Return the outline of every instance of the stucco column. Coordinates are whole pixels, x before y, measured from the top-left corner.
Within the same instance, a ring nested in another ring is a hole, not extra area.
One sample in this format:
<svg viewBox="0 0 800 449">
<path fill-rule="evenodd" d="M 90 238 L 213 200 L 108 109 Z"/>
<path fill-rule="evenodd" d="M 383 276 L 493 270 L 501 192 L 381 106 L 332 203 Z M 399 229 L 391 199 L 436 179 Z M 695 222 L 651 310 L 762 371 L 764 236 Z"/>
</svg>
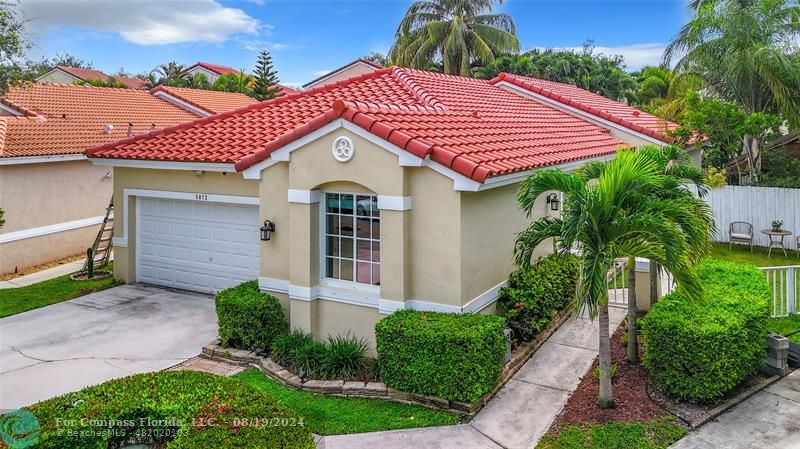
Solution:
<svg viewBox="0 0 800 449">
<path fill-rule="evenodd" d="M 380 237 L 381 243 L 381 280 L 380 297 L 387 300 L 403 302 L 408 298 L 408 271 L 406 266 L 409 259 L 408 254 L 408 228 L 411 211 L 393 210 L 380 210 L 381 222 L 381 233 Z"/>
<path fill-rule="evenodd" d="M 311 300 L 311 289 L 318 284 L 320 251 L 319 246 L 319 197 L 317 193 L 311 193 L 305 199 L 291 202 L 289 206 L 290 245 L 289 256 L 289 279 L 290 283 L 289 294 L 290 301 L 289 308 L 290 327 L 312 332 L 316 326 L 316 318 Z"/>
</svg>

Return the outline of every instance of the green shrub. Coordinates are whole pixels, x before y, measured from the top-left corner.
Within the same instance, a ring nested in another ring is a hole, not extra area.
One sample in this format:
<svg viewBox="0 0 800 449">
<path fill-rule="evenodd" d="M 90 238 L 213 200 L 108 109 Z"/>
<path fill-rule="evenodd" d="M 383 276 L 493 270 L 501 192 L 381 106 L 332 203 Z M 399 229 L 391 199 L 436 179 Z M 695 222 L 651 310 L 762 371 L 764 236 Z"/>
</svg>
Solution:
<svg viewBox="0 0 800 449">
<path fill-rule="evenodd" d="M 643 361 L 653 377 L 666 392 L 677 399 L 698 402 L 709 402 L 722 397 L 760 367 L 765 359 L 766 338 L 770 296 L 769 287 L 762 272 L 753 266 L 710 259 L 699 264 L 697 271 L 704 289 L 702 301 L 690 301 L 679 290 L 659 300 L 641 322 L 646 350 Z"/>
<path fill-rule="evenodd" d="M 237 286 L 218 292 L 216 296 L 216 310 L 218 319 L 219 333 L 220 340 L 222 345 L 264 352 L 269 350 L 275 337 L 287 331 L 288 325 L 282 307 L 276 298 L 260 291 L 257 281 L 248 281 Z"/>
<path fill-rule="evenodd" d="M 273 341 L 271 348 L 271 357 L 275 362 L 285 366 L 290 366 L 294 359 L 296 350 L 301 347 L 314 343 L 314 339 L 313 335 L 298 329 L 295 329 L 290 332 L 276 336 Z"/>
<path fill-rule="evenodd" d="M 362 338 L 358 338 L 347 335 L 337 335 L 339 336 L 329 337 L 327 344 L 321 358 L 321 370 L 324 376 L 329 379 L 342 379 L 349 380 L 364 376 L 367 369 L 367 361 L 366 352 L 368 348 L 368 343 Z"/>
<path fill-rule="evenodd" d="M 35 447 L 41 449 L 114 449 L 136 444 L 145 444 L 172 449 L 264 448 L 273 447 L 312 449 L 314 444 L 310 430 L 305 427 L 302 419 L 267 395 L 237 380 L 204 373 L 188 371 L 165 371 L 117 379 L 35 404 L 28 408 L 38 419 L 41 426 L 39 442 Z M 150 423 L 141 421 L 150 417 Z"/>
<path fill-rule="evenodd" d="M 506 318 L 508 327 L 512 330 L 513 338 L 517 341 L 529 341 L 542 331 L 559 312 L 574 299 L 578 277 L 579 262 L 577 257 L 571 254 L 552 254 L 539 260 L 528 269 L 519 269 L 510 275 L 508 287 L 501 289 L 498 307 L 500 314 Z"/>
<path fill-rule="evenodd" d="M 376 325 L 377 348 L 381 379 L 388 385 L 398 390 L 417 394 L 437 396 L 444 399 L 470 402 L 478 399 L 492 390 L 498 381 L 506 348 L 505 338 L 503 333 L 504 319 L 498 316 L 477 314 L 451 314 L 400 310 L 382 319 Z"/>
<path fill-rule="evenodd" d="M 321 376 L 321 366 L 323 358 L 327 351 L 326 345 L 320 342 L 312 341 L 296 348 L 293 352 L 289 364 L 292 370 L 297 374 L 304 373 L 305 377 L 312 378 Z"/>
</svg>

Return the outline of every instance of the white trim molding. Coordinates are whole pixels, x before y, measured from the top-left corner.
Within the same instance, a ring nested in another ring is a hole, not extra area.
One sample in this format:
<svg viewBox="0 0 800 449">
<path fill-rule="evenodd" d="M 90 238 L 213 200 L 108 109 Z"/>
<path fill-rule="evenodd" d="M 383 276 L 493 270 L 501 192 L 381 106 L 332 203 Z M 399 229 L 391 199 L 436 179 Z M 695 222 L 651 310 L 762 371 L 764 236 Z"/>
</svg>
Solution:
<svg viewBox="0 0 800 449">
<path fill-rule="evenodd" d="M 5 165 L 18 165 L 42 163 L 49 163 L 73 161 L 87 160 L 86 156 L 82 154 L 66 154 L 62 155 L 36 156 L 9 157 L 7 158 L 0 158 L 0 166 Z"/>
<path fill-rule="evenodd" d="M 377 206 L 379 210 L 385 210 L 406 211 L 411 209 L 411 196 L 394 196 L 378 195 Z"/>
<path fill-rule="evenodd" d="M 0 110 L 4 111 L 16 117 L 23 116 L 24 114 L 18 110 L 12 107 L 1 102 L 0 103 Z"/>
<path fill-rule="evenodd" d="M 319 190 L 310 190 L 288 189 L 288 203 L 311 204 L 319 203 L 321 201 L 322 195 Z"/>
<path fill-rule="evenodd" d="M 159 90 L 153 93 L 154 96 L 173 104 L 192 113 L 201 117 L 207 117 L 214 114 L 212 113 L 193 105 L 167 92 Z"/>
<path fill-rule="evenodd" d="M 605 128 L 609 129 L 613 129 L 627 133 L 657 145 L 662 146 L 666 145 L 667 143 L 655 138 L 639 132 L 627 127 L 617 124 L 598 116 L 581 110 L 545 96 L 533 92 L 506 81 L 501 81 L 494 85 L 527 98 L 533 99 L 539 102 L 574 116 L 588 120 Z"/>
<path fill-rule="evenodd" d="M 225 203 L 254 205 L 259 206 L 259 197 L 215 194 L 194 192 L 184 192 L 151 190 L 131 188 L 125 188 L 123 191 L 122 235 L 113 238 L 112 242 L 114 246 L 123 247 L 128 247 L 128 237 L 129 199 L 131 196 L 138 197 L 144 197 L 173 199 L 191 201 Z"/>
<path fill-rule="evenodd" d="M 5 243 L 62 232 L 83 228 L 99 224 L 103 222 L 104 216 L 93 217 L 55 224 L 0 234 L 0 243 Z"/>
<path fill-rule="evenodd" d="M 180 170 L 189 171 L 200 171 L 215 172 L 236 173 L 234 164 L 224 163 L 187 162 L 169 161 L 159 161 L 147 160 L 125 159 L 97 158 L 90 157 L 89 160 L 95 165 L 100 166 L 123 167 L 133 168 L 152 169 Z"/>
</svg>

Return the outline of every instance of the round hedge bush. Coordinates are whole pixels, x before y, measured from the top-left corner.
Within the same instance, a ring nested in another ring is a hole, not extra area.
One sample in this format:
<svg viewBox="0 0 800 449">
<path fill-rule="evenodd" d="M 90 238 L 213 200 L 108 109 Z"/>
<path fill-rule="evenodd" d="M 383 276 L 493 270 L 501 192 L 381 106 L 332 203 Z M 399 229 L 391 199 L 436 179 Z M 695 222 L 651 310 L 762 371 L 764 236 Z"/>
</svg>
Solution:
<svg viewBox="0 0 800 449">
<path fill-rule="evenodd" d="M 275 337 L 288 331 L 288 323 L 285 317 L 283 309 L 277 298 L 260 291 L 257 281 L 248 281 L 234 287 L 218 292 L 215 300 L 220 342 L 223 346 L 227 346 L 263 352 L 269 352 Z"/>
<path fill-rule="evenodd" d="M 696 269 L 704 290 L 702 300 L 693 301 L 685 297 L 680 290 L 666 296 L 654 305 L 642 321 L 642 330 L 645 337 L 645 351 L 643 362 L 662 389 L 671 396 L 679 400 L 703 403 L 711 402 L 724 396 L 760 367 L 766 358 L 766 341 L 770 294 L 764 274 L 755 266 L 732 263 L 720 260 L 710 259 L 702 262 Z"/>
<path fill-rule="evenodd" d="M 265 394 L 237 380 L 205 373 L 189 371 L 168 371 L 133 376 L 114 380 L 38 403 L 28 408 L 39 420 L 41 431 L 36 448 L 114 449 L 136 444 L 144 444 L 171 449 L 268 448 L 314 449 L 314 443 L 310 430 L 304 426 L 303 420 Z"/>
</svg>

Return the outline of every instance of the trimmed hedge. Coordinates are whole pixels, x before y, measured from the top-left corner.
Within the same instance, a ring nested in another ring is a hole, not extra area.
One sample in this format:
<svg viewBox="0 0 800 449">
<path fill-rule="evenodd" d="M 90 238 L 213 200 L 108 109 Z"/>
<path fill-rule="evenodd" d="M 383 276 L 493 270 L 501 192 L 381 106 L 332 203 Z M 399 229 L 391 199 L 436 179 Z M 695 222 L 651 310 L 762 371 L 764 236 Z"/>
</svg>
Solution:
<svg viewBox="0 0 800 449">
<path fill-rule="evenodd" d="M 579 259 L 573 254 L 551 254 L 539 260 L 528 269 L 520 269 L 510 274 L 508 287 L 502 288 L 498 302 L 499 313 L 506 318 L 508 327 L 512 330 L 515 341 L 529 341 L 542 331 L 561 310 L 574 299 L 579 275 Z"/>
<path fill-rule="evenodd" d="M 256 280 L 246 282 L 234 287 L 218 292 L 216 296 L 216 311 L 218 320 L 219 336 L 222 345 L 263 352 L 268 352 L 275 337 L 288 331 L 288 324 L 279 301 L 274 297 L 260 291 Z"/>
<path fill-rule="evenodd" d="M 156 373 L 142 374 L 114 380 L 38 403 L 28 408 L 39 420 L 41 431 L 36 448 L 112 449 L 135 444 L 166 445 L 167 449 L 269 448 L 273 447 L 311 449 L 315 447 L 311 431 L 305 427 L 302 419 L 267 395 L 237 380 L 194 371 L 168 371 Z"/>
<path fill-rule="evenodd" d="M 391 387 L 401 391 L 451 400 L 469 402 L 475 401 L 493 389 L 499 378 L 507 345 L 503 333 L 504 319 L 500 316 L 476 314 L 451 314 L 400 310 L 380 320 L 376 325 L 376 337 L 379 366 L 382 381 Z"/>
<path fill-rule="evenodd" d="M 770 297 L 769 287 L 762 272 L 754 266 L 733 263 L 709 258 L 698 265 L 697 272 L 704 289 L 702 301 L 691 301 L 681 294 L 680 290 L 666 296 L 653 306 L 641 323 L 645 341 L 644 364 L 664 391 L 677 399 L 701 403 L 713 401 L 722 397 L 755 371 L 764 363 L 766 355 L 766 339 Z"/>
</svg>

